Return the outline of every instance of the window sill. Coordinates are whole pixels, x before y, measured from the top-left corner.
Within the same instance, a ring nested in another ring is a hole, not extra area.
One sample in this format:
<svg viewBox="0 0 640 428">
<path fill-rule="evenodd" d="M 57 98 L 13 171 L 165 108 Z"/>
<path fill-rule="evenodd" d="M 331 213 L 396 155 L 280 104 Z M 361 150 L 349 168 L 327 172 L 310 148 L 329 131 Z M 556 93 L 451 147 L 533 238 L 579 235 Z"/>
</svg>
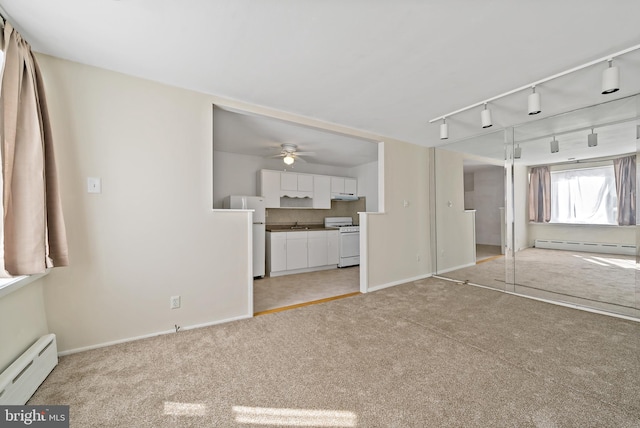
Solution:
<svg viewBox="0 0 640 428">
<path fill-rule="evenodd" d="M 49 270 L 44 273 L 40 274 L 20 276 L 11 278 L 0 278 L 0 298 L 5 296 L 44 276 L 48 274 Z"/>
<path fill-rule="evenodd" d="M 556 226 L 584 227 L 592 227 L 615 228 L 632 228 L 636 225 L 623 225 L 599 224 L 577 223 L 562 223 L 540 222 L 531 222 L 530 220 L 529 224 L 532 225 Z"/>
</svg>

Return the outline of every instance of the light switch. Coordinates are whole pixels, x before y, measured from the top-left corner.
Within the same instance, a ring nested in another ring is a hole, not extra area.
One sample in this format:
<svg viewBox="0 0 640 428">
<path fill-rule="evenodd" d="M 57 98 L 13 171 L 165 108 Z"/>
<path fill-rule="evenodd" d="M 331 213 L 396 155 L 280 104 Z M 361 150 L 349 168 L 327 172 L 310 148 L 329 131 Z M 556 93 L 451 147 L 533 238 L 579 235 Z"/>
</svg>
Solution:
<svg viewBox="0 0 640 428">
<path fill-rule="evenodd" d="M 409 208 L 410 202 L 408 200 L 404 200 L 403 203 L 403 207 L 407 208 L 408 206 Z"/>
<path fill-rule="evenodd" d="M 87 189 L 88 193 L 101 193 L 101 179 L 98 177 L 88 177 L 87 180 Z"/>
</svg>

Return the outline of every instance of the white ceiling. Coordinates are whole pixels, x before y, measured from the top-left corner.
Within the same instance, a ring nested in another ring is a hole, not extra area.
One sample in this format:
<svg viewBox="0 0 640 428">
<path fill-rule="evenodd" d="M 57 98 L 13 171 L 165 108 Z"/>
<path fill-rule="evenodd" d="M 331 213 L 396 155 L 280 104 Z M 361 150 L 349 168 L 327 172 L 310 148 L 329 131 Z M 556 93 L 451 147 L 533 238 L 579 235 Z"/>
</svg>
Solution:
<svg viewBox="0 0 640 428">
<path fill-rule="evenodd" d="M 214 110 L 214 127 L 213 131 L 214 149 L 221 151 L 261 157 L 269 157 L 280 154 L 282 143 L 295 144 L 298 152 L 314 152 L 315 156 L 304 156 L 303 160 L 309 163 L 345 167 L 353 167 L 376 161 L 378 147 L 375 143 L 334 133 L 319 130 L 275 119 L 232 111 L 216 106 Z"/>
<path fill-rule="evenodd" d="M 0 0 L 0 7 L 35 51 L 156 81 L 362 130 L 371 134 L 428 146 L 440 145 L 437 124 L 427 124 L 430 119 L 640 43 L 637 19 L 640 14 L 640 0 L 564 0 L 560 1 L 466 0 L 327 0 L 180 0 Z M 603 64 L 539 86 L 545 116 L 597 103 L 607 98 L 598 91 Z M 525 113 L 526 94 L 517 94 L 492 103 L 495 128 L 532 120 Z M 621 68 L 622 89 L 613 98 L 640 92 L 640 51 L 615 60 Z M 478 109 L 449 118 L 451 142 L 488 131 L 480 131 Z M 298 139 L 302 149 L 312 138 L 302 130 Z M 264 135 L 272 145 L 291 136 Z"/>
</svg>

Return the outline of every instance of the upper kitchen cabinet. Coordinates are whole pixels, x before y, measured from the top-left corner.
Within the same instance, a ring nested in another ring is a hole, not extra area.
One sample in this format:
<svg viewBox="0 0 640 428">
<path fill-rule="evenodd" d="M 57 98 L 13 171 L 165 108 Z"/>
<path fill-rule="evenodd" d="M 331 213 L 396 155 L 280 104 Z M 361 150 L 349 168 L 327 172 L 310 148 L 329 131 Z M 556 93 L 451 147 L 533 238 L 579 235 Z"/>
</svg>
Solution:
<svg viewBox="0 0 640 428">
<path fill-rule="evenodd" d="M 258 175 L 258 187 L 260 194 L 265 200 L 266 208 L 298 208 L 331 209 L 331 199 L 346 199 L 350 197 L 357 198 L 357 180 L 353 178 L 335 177 L 324 175 L 284 172 L 271 170 L 259 170 Z"/>
<path fill-rule="evenodd" d="M 313 178 L 314 191 L 313 204 L 313 208 L 318 209 L 331 209 L 331 194 L 330 183 L 331 177 L 322 175 L 314 175 Z"/>
<path fill-rule="evenodd" d="M 280 197 L 281 175 L 281 171 L 263 170 L 258 171 L 258 188 L 261 196 L 265 199 L 265 208 L 280 208 Z"/>
<path fill-rule="evenodd" d="M 341 196 L 357 196 L 357 180 L 353 178 L 337 177 L 331 177 L 331 198 L 338 198 Z"/>
<path fill-rule="evenodd" d="M 314 185 L 313 180 L 313 175 L 287 172 L 280 172 L 280 186 L 281 196 L 284 196 L 300 198 L 312 198 L 313 196 Z"/>
</svg>

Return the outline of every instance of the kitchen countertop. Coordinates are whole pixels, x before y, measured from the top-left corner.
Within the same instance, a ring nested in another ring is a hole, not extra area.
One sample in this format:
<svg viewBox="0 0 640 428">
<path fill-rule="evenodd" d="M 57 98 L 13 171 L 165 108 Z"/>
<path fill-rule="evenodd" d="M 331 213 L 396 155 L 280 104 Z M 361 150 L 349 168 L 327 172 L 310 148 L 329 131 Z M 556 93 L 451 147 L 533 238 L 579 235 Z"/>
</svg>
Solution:
<svg viewBox="0 0 640 428">
<path fill-rule="evenodd" d="M 338 228 L 333 228 L 331 227 L 327 228 L 322 224 L 310 224 L 308 225 L 266 225 L 265 231 L 270 232 L 293 232 L 302 231 L 300 232 L 309 231 L 319 231 L 338 230 Z"/>
</svg>

